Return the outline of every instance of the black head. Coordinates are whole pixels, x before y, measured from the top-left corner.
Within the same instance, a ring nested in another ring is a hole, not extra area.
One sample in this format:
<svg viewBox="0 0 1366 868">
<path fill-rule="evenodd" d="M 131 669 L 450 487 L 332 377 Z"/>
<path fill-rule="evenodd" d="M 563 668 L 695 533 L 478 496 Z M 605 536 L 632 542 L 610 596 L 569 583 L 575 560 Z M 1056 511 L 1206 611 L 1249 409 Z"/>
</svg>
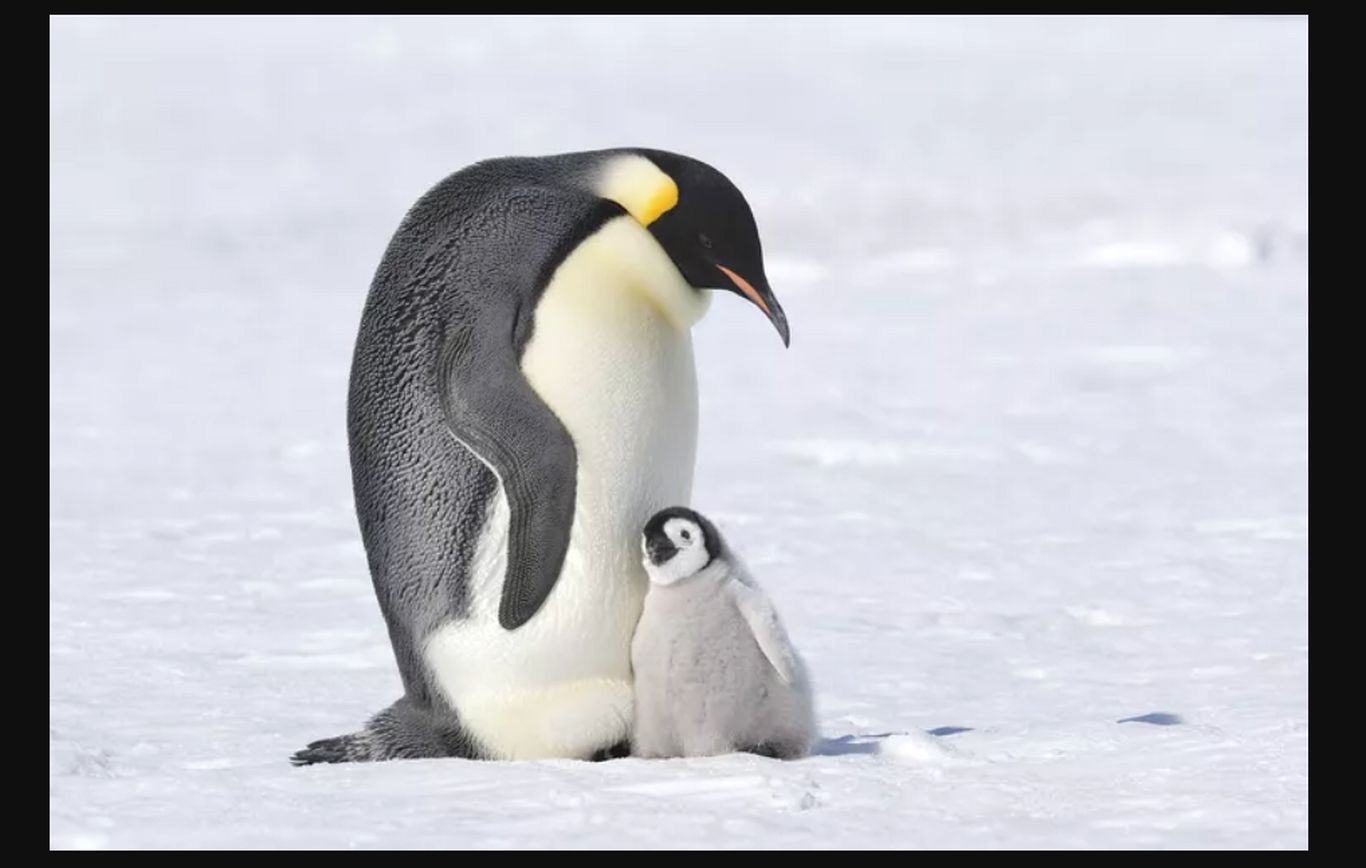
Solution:
<svg viewBox="0 0 1366 868">
<path fill-rule="evenodd" d="M 686 507 L 671 507 L 655 514 L 644 527 L 642 546 L 650 565 L 670 573 L 669 579 L 674 580 L 695 574 L 723 554 L 722 537 L 715 526 L 704 516 Z"/>
<path fill-rule="evenodd" d="M 674 181 L 677 187 L 677 202 L 649 223 L 648 228 L 688 282 L 697 289 L 725 289 L 747 298 L 763 311 L 778 331 L 786 347 L 790 342 L 789 329 L 784 312 L 774 296 L 765 275 L 759 234 L 749 205 L 737 187 L 719 171 L 700 161 L 664 151 L 640 149 L 635 152 L 647 158 Z"/>
</svg>

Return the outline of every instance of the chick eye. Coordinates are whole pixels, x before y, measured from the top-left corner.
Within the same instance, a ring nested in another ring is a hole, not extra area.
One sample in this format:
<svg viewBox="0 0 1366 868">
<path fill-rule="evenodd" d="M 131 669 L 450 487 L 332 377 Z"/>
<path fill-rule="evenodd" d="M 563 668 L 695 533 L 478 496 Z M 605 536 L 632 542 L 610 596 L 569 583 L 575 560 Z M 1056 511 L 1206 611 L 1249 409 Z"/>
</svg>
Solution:
<svg viewBox="0 0 1366 868">
<path fill-rule="evenodd" d="M 689 531 L 683 530 L 681 533 L 681 537 L 685 540 L 691 540 L 691 535 Z"/>
<path fill-rule="evenodd" d="M 711 249 L 713 245 L 711 240 L 707 234 L 700 234 L 698 238 L 700 244 L 707 249 Z"/>
</svg>

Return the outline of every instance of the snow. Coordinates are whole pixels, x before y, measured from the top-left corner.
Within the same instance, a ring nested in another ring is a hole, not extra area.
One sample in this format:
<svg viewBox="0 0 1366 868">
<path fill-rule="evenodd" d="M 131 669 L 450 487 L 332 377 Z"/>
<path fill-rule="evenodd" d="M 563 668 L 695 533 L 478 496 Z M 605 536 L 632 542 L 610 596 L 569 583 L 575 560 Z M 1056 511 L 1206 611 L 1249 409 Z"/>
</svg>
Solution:
<svg viewBox="0 0 1366 868">
<path fill-rule="evenodd" d="M 50 837 L 51 847 L 516 847 L 1305 848 L 1308 844 L 1307 18 L 1087 19 L 53 19 L 50 26 Z M 713 161 L 749 195 L 793 333 L 790 351 L 740 299 L 718 299 L 696 333 L 703 421 L 694 504 L 718 520 L 774 599 L 816 678 L 822 739 L 817 756 L 788 764 L 747 755 L 668 761 L 484 763 L 451 760 L 292 768 L 286 757 L 310 740 L 351 731 L 401 692 L 354 522 L 343 420 L 350 351 L 368 283 L 390 234 L 413 199 L 446 173 L 487 155 L 548 153 L 625 144 L 661 146 Z"/>
</svg>

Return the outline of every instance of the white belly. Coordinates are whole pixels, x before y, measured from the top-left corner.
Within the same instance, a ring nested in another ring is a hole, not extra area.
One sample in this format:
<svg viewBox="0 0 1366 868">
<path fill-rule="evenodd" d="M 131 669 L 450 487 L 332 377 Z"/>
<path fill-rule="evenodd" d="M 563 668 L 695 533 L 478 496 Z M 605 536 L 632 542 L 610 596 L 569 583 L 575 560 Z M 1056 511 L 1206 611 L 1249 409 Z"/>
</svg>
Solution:
<svg viewBox="0 0 1366 868">
<path fill-rule="evenodd" d="M 533 337 L 521 360 L 524 375 L 569 431 L 577 451 L 576 510 L 563 570 L 541 610 L 524 627 L 508 632 L 497 621 L 507 550 L 508 507 L 501 490 L 494 500 L 472 569 L 469 617 L 436 630 L 424 648 L 427 664 L 467 730 L 494 756 L 511 759 L 586 756 L 629 737 L 633 710 L 630 641 L 640 613 L 647 582 L 641 563 L 639 536 L 647 519 L 661 507 L 689 503 L 696 447 L 697 396 L 689 327 L 705 309 L 705 298 L 687 286 L 658 285 L 668 279 L 683 283 L 667 259 L 657 273 L 639 271 L 641 235 L 658 250 L 643 228 L 623 217 L 583 244 L 560 267 L 537 307 Z"/>
</svg>

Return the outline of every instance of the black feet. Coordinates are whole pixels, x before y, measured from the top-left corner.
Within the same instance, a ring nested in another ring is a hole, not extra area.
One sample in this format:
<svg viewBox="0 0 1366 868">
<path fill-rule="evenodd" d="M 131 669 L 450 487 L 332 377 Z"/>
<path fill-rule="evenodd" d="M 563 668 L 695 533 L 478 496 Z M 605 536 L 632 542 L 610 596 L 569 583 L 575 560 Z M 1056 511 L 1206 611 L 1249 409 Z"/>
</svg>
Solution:
<svg viewBox="0 0 1366 868">
<path fill-rule="evenodd" d="M 801 752 L 796 750 L 789 746 L 771 743 L 762 743 L 753 747 L 745 748 L 742 752 L 750 753 L 772 759 L 781 760 L 793 759 L 801 756 Z"/>
<path fill-rule="evenodd" d="M 589 761 L 594 762 L 600 762 L 615 759 L 626 758 L 630 756 L 630 746 L 629 741 L 623 741 L 615 745 L 600 750 L 590 757 Z"/>
</svg>

